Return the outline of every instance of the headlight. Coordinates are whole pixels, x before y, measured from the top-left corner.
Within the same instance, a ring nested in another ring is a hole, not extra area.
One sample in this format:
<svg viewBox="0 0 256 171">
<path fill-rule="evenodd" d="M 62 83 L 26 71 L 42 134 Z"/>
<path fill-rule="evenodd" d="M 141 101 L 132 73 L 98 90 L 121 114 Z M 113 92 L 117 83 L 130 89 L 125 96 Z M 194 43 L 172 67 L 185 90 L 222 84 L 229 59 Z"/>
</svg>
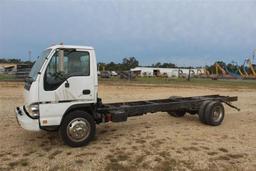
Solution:
<svg viewBox="0 0 256 171">
<path fill-rule="evenodd" d="M 39 105 L 37 104 L 33 104 L 29 105 L 26 105 L 25 107 L 27 111 L 28 115 L 34 119 L 40 118 L 39 117 Z"/>
</svg>

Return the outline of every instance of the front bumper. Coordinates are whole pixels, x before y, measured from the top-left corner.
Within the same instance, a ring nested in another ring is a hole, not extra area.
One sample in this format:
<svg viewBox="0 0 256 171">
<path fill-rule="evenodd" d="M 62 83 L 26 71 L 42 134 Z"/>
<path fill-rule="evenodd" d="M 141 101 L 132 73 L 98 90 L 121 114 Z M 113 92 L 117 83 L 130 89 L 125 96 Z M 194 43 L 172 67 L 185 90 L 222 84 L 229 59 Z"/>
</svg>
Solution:
<svg viewBox="0 0 256 171">
<path fill-rule="evenodd" d="M 30 131 L 40 131 L 39 123 L 38 119 L 33 119 L 28 116 L 24 110 L 24 106 L 20 106 L 22 107 L 16 107 L 15 111 L 17 120 L 19 125 L 23 128 Z"/>
</svg>

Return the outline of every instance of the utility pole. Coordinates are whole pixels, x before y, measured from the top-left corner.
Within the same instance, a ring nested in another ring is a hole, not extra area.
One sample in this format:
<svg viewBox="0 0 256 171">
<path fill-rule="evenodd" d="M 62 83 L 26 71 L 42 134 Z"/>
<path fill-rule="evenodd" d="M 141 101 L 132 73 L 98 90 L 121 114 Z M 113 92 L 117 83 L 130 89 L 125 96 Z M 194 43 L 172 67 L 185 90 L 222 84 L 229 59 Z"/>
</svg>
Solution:
<svg viewBox="0 0 256 171">
<path fill-rule="evenodd" d="M 189 67 L 189 72 L 187 80 L 190 81 L 191 75 L 191 67 Z"/>
<path fill-rule="evenodd" d="M 254 61 L 256 49 L 253 50 L 252 63 L 254 62 Z"/>
<path fill-rule="evenodd" d="M 31 62 L 31 55 L 32 53 L 30 49 L 28 52 L 29 61 Z"/>
</svg>

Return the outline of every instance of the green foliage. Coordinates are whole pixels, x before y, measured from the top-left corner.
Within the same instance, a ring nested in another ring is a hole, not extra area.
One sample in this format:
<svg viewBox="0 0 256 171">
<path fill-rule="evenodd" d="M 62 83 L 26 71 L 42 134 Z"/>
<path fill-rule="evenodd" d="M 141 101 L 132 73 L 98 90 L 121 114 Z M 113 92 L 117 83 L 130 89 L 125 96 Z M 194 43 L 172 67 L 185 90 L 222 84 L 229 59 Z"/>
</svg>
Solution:
<svg viewBox="0 0 256 171">
<path fill-rule="evenodd" d="M 139 66 L 139 64 L 138 60 L 134 57 L 127 57 L 129 58 L 124 58 L 122 64 L 122 69 L 125 70 L 131 70 L 129 69 L 134 68 L 138 66 Z"/>
<path fill-rule="evenodd" d="M 105 70 L 108 71 L 126 71 L 139 66 L 139 61 L 134 57 L 127 57 L 122 60 L 122 63 L 116 63 L 112 62 L 108 63 L 104 63 L 102 62 L 98 63 L 98 70 L 101 71 Z M 158 62 L 148 67 L 166 68 L 177 68 L 177 66 L 175 64 L 171 63 L 162 63 Z"/>
<path fill-rule="evenodd" d="M 105 70 L 108 71 L 126 71 L 136 67 L 139 66 L 139 61 L 134 57 L 126 57 L 128 58 L 124 58 L 122 63 L 116 63 L 112 62 L 105 64 L 107 63 L 98 63 L 98 70 L 101 71 Z"/>
<path fill-rule="evenodd" d="M 14 63 L 19 64 L 21 63 L 25 64 L 23 63 L 28 64 L 32 64 L 35 62 L 27 61 L 23 61 L 20 59 L 12 58 L 8 59 L 4 58 L 0 58 L 0 63 Z"/>
<path fill-rule="evenodd" d="M 163 64 L 159 62 L 156 63 L 151 65 L 153 66 L 151 67 L 162 68 L 177 68 L 177 66 L 175 64 L 171 63 L 163 63 Z"/>
<path fill-rule="evenodd" d="M 15 75 L 5 74 L 0 74 L 0 80 L 12 80 L 16 79 Z"/>
<path fill-rule="evenodd" d="M 0 61 L 0 63 L 21 63 L 21 59 L 17 59 L 13 58 L 9 59 L 1 58 Z"/>
<path fill-rule="evenodd" d="M 239 68 L 242 69 L 242 66 L 238 66 L 237 63 L 236 64 L 233 60 L 231 63 L 227 63 L 227 65 L 225 62 L 221 61 L 216 61 L 215 63 L 209 66 L 207 64 L 205 67 L 210 73 L 211 74 L 216 74 L 216 69 L 215 64 L 219 64 L 224 70 L 228 69 L 227 70 L 233 73 L 237 73 L 238 75 L 238 70 Z"/>
</svg>

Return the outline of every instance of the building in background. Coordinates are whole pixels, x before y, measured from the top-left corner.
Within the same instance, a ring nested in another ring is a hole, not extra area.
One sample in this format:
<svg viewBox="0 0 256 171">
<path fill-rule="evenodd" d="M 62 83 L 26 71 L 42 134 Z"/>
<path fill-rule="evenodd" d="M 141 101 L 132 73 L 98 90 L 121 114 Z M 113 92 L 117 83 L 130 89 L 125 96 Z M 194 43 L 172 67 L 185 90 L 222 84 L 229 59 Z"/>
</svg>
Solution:
<svg viewBox="0 0 256 171">
<path fill-rule="evenodd" d="M 0 63 L 0 73 L 2 74 L 15 75 L 17 79 L 23 79 L 27 77 L 32 67 L 32 63 Z"/>
<path fill-rule="evenodd" d="M 205 69 L 203 68 L 192 69 L 182 68 L 162 68 L 144 67 L 138 67 L 131 69 L 131 71 L 132 73 L 138 76 L 147 76 L 151 77 L 152 76 L 158 76 L 175 77 L 186 77 L 189 75 L 189 71 L 190 71 L 191 76 L 199 76 L 205 74 Z"/>
<path fill-rule="evenodd" d="M 10 74 L 15 74 L 17 70 L 17 64 L 15 63 L 0 63 L 0 71 L 1 73 Z"/>
</svg>

